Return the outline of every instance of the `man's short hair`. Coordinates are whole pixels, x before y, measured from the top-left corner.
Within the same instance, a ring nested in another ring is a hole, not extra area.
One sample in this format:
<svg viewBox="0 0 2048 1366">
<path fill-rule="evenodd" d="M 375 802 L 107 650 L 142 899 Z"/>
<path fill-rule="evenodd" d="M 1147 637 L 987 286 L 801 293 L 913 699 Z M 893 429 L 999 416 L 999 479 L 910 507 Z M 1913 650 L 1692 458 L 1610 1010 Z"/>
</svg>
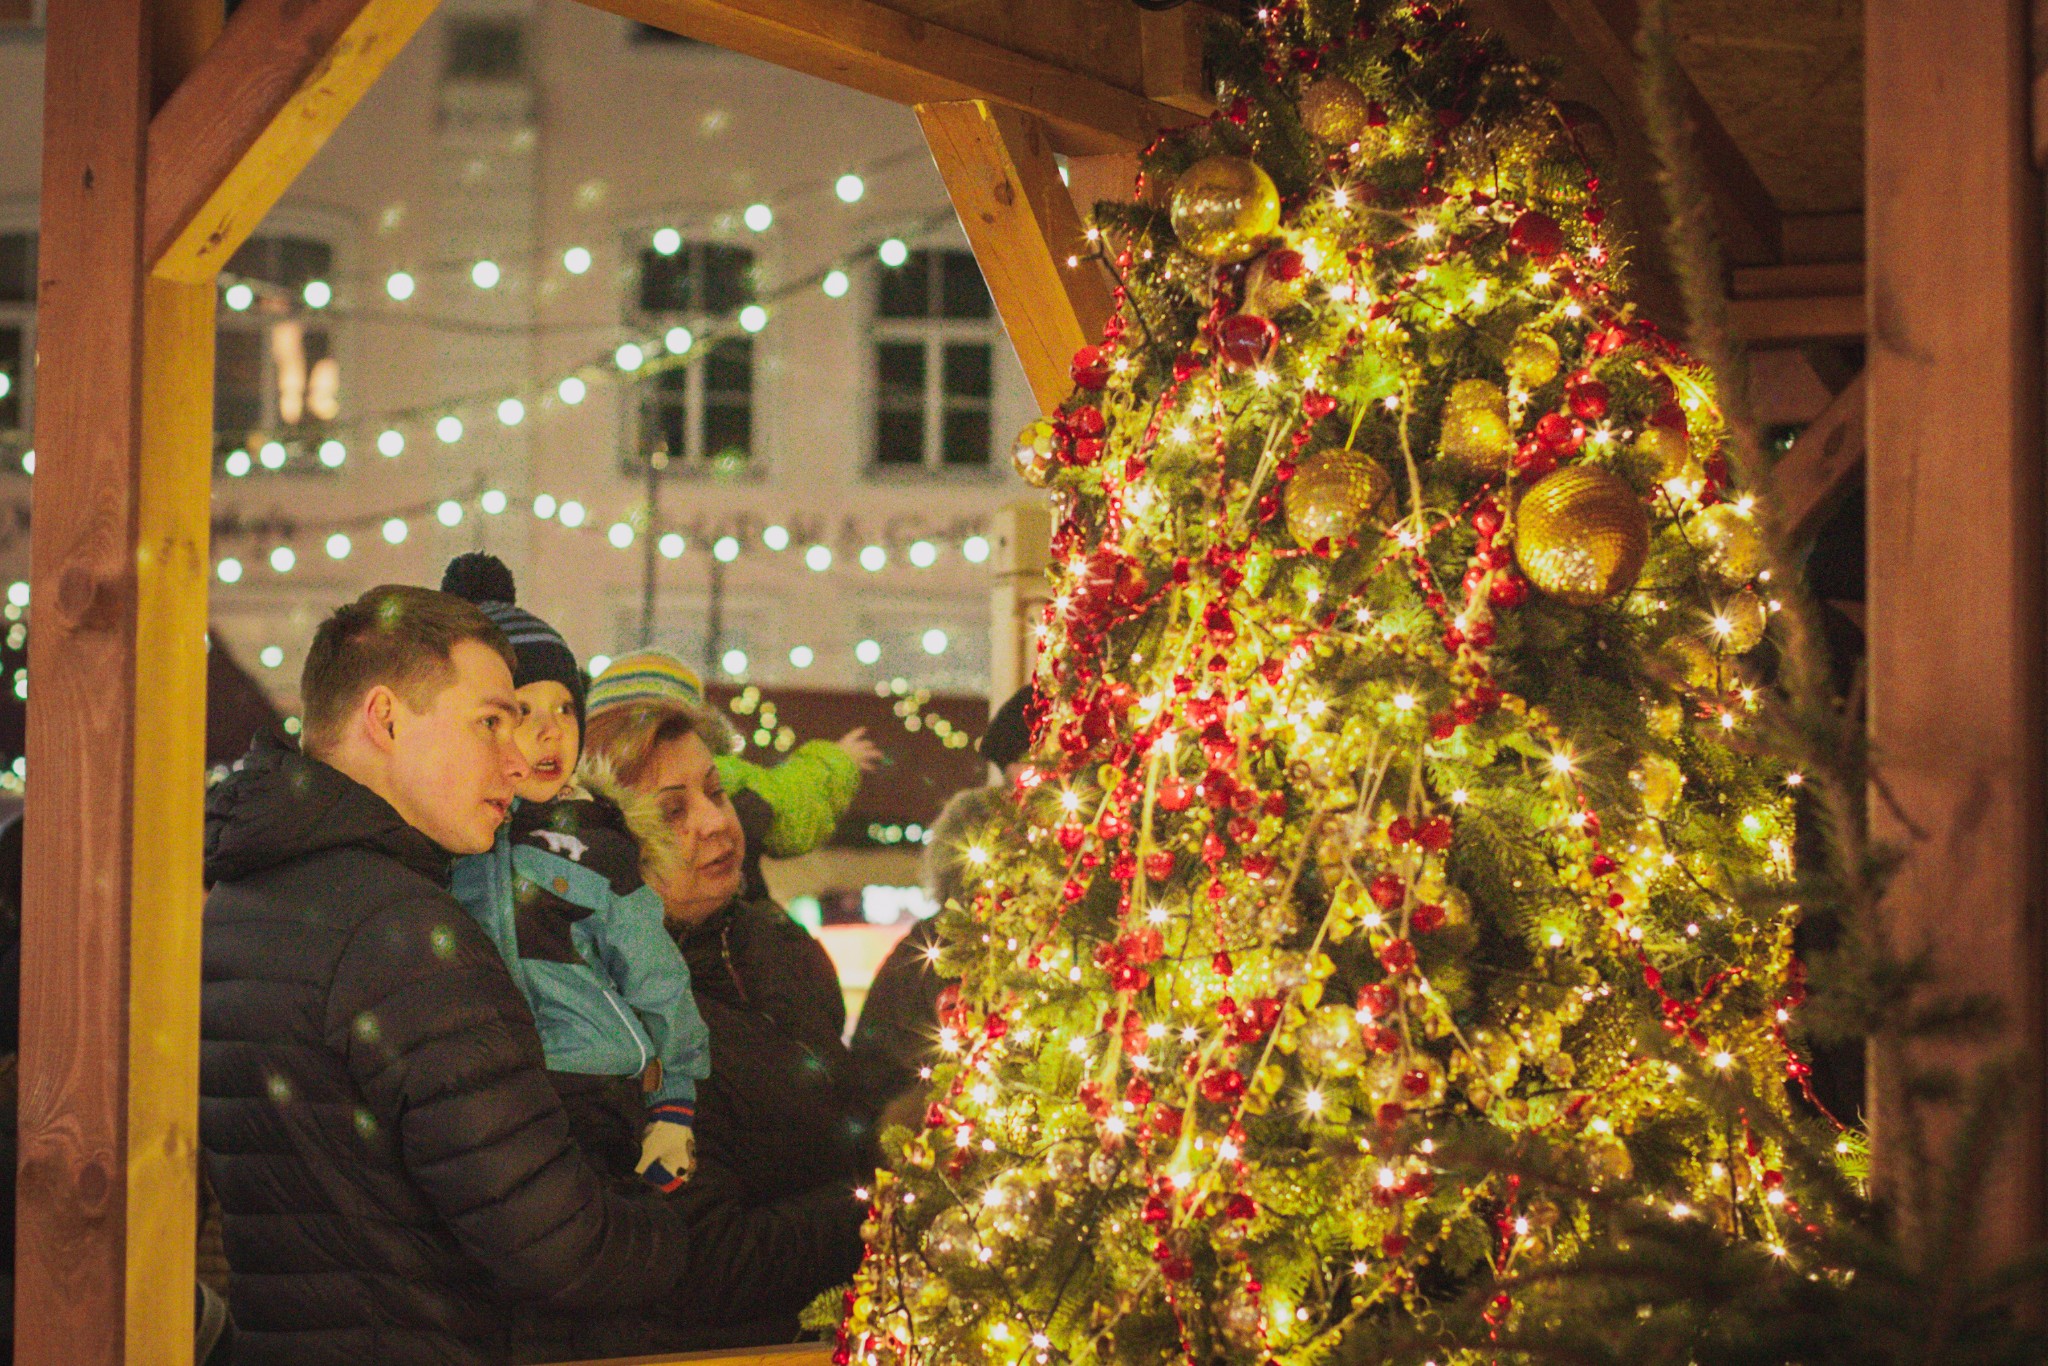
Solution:
<svg viewBox="0 0 2048 1366">
<path fill-rule="evenodd" d="M 462 641 L 476 641 L 502 656 L 509 670 L 516 668 L 515 654 L 501 631 L 477 606 L 452 595 L 408 585 L 380 585 L 333 612 L 317 629 L 301 677 L 302 750 L 315 756 L 339 742 L 348 716 L 369 688 L 387 685 L 415 711 L 426 711 L 453 676 L 452 650 Z"/>
</svg>

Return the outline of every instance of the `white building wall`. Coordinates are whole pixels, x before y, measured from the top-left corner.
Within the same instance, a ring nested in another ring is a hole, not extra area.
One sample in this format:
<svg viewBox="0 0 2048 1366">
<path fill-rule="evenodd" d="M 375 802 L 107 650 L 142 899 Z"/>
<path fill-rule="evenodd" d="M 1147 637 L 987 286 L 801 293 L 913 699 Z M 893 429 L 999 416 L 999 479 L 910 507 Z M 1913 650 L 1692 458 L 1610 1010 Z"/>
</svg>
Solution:
<svg viewBox="0 0 2048 1366">
<path fill-rule="evenodd" d="M 221 638 L 258 674 L 287 705 L 310 634 L 328 608 L 381 581 L 436 583 L 449 556 L 476 547 L 503 555 L 519 578 L 522 602 L 564 630 L 579 655 L 612 654 L 639 644 L 644 544 L 614 550 L 603 529 L 642 517 L 644 481 L 620 469 L 635 430 L 635 406 L 625 386 L 597 382 L 576 407 L 553 396 L 553 381 L 628 339 L 639 248 L 661 226 L 752 248 L 763 293 L 843 262 L 853 285 L 844 299 L 810 288 L 775 306 L 756 344 L 752 467 L 732 477 L 677 473 L 663 481 L 661 521 L 689 542 L 682 559 L 657 558 L 656 643 L 702 650 L 714 539 L 732 533 L 745 549 L 723 572 L 726 643 L 743 647 L 755 681 L 845 688 L 901 675 L 913 684 L 986 687 L 989 575 L 959 550 L 1001 504 L 1025 492 L 1008 468 L 1009 436 L 1033 415 L 1030 396 L 1007 343 L 998 345 L 991 459 L 987 470 L 872 468 L 872 242 L 896 234 L 919 246 L 965 246 L 909 110 L 717 49 L 633 43 L 628 22 L 567 0 L 459 1 L 443 8 L 385 74 L 259 231 L 306 231 L 332 240 L 336 267 L 326 319 L 340 364 L 347 459 L 337 472 L 215 478 L 216 515 L 293 526 L 294 568 L 279 574 L 267 560 L 280 535 L 220 539 L 214 552 L 244 565 L 239 582 L 215 584 L 212 617 Z M 39 142 L 40 48 L 32 37 L 0 38 L 0 230 L 33 224 Z M 529 76 L 519 88 L 453 90 L 443 78 L 451 27 L 480 13 L 525 20 Z M 342 522 L 397 511 L 408 521 L 404 543 L 387 545 L 376 521 L 345 526 L 348 558 L 329 559 L 325 539 Z M 470 497 L 455 528 L 439 525 L 431 504 L 486 488 L 504 491 L 510 510 L 490 517 Z M 538 493 L 588 509 L 582 530 L 536 519 L 529 510 Z M 522 393 L 528 414 L 515 430 L 495 421 L 495 398 Z M 373 441 L 392 413 L 407 445 L 397 458 L 379 456 Z M 504 273 L 490 292 L 470 284 L 470 266 L 486 254 Z M 432 435 L 434 417 L 459 410 L 466 432 L 452 445 Z M 911 568 L 904 548 L 924 536 L 940 548 L 933 568 Z M 833 551 L 834 568 L 814 574 L 799 557 L 812 538 Z M 865 176 L 866 196 L 849 206 L 831 188 L 849 170 Z M 774 226 L 757 235 L 738 220 L 754 201 L 774 208 Z M 0 500 L 27 498 L 29 480 L 6 463 Z M 403 269 L 418 286 L 403 304 L 388 298 L 384 281 Z M 25 576 L 26 547 L 0 552 L 0 577 Z M 871 574 L 855 563 L 864 545 L 885 547 L 889 567 Z M 946 654 L 929 656 L 915 642 L 934 625 L 950 637 Z M 791 549 L 769 551 L 760 532 L 772 524 L 791 529 Z M 588 273 L 569 274 L 562 253 L 575 245 L 592 253 Z M 885 646 L 872 667 L 852 653 L 864 637 Z M 815 652 L 808 670 L 789 663 L 798 644 Z"/>
</svg>

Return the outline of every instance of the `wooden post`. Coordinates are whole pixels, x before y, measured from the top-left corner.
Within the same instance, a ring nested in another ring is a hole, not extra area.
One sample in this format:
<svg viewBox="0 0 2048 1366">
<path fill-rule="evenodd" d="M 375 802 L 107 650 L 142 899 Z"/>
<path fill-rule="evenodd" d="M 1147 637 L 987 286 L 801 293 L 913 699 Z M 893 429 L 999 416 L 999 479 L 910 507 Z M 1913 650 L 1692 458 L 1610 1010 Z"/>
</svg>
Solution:
<svg viewBox="0 0 2048 1366">
<path fill-rule="evenodd" d="M 145 142 L 149 109 L 192 67 L 219 31 L 219 11 L 191 0 L 105 4 L 52 0 L 48 35 L 34 503 L 31 584 L 37 611 L 31 658 L 22 991 L 23 1039 L 15 1358 L 26 1366 L 133 1361 L 179 1366 L 191 1360 L 197 1175 L 198 998 L 214 287 L 144 278 Z"/>
<path fill-rule="evenodd" d="M 1075 350 L 1097 341 L 1113 309 L 1109 281 L 1092 258 L 1080 217 L 1060 174 L 1042 124 L 1032 116 L 981 100 L 918 104 L 915 112 L 1034 394 L 1048 414 L 1072 392 L 1071 363 Z"/>
<path fill-rule="evenodd" d="M 1976 1046 L 1874 1048 L 1870 1099 L 1876 1188 L 1898 1208 L 1910 1244 L 1931 1234 L 1917 1219 L 1945 1173 L 1913 1170 L 1901 1093 L 1915 1069 L 1949 1066 L 1969 1076 L 1990 1060 L 2012 1058 L 2026 1068 L 2013 1122 L 1986 1167 L 1971 1233 L 1980 1267 L 2011 1260 L 2042 1236 L 2041 1012 L 2043 531 L 2040 181 L 2031 163 L 2026 0 L 1985 0 L 1964 24 L 1946 0 L 1882 0 L 1866 8 L 1870 645 L 1870 716 L 1881 788 L 1870 801 L 1874 833 L 1908 855 L 1888 894 L 1886 921 L 1897 953 L 1926 952 L 1943 992 L 1987 996 L 2005 1012 L 2001 1036 Z M 1960 1115 L 1947 1110 L 1926 1124 L 1936 1163 L 1947 1162 Z"/>
</svg>

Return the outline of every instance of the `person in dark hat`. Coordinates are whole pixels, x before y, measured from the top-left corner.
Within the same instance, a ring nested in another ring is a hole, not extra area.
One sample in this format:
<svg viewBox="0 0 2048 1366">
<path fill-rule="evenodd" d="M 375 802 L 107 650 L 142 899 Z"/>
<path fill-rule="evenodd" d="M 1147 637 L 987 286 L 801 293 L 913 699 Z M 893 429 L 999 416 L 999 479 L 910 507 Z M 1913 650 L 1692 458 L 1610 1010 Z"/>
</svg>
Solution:
<svg viewBox="0 0 2048 1366">
<path fill-rule="evenodd" d="M 936 1048 L 940 1002 L 952 981 L 940 971 L 939 914 L 935 914 L 906 932 L 877 970 L 850 1043 L 862 1092 L 884 1125 L 892 1121 L 891 1107 L 902 1107 L 905 1097 L 921 1097 Z M 955 792 L 932 824 L 922 870 L 926 892 L 942 913 L 949 904 L 964 904 L 969 896 L 967 847 L 998 836 L 1017 815 L 1012 793 L 1044 705 L 1028 683 L 1003 702 L 977 744 L 977 752 L 1002 773 L 1003 782 Z"/>
</svg>

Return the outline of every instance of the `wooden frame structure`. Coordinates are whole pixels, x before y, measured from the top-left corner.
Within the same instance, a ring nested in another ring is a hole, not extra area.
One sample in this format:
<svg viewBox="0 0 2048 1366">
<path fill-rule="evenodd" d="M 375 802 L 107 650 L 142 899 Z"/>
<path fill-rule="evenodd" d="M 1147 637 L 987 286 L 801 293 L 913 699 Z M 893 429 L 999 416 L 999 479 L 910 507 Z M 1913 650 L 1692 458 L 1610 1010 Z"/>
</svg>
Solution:
<svg viewBox="0 0 2048 1366">
<path fill-rule="evenodd" d="M 218 0 L 49 0 L 32 576 L 38 638 L 31 663 L 16 1358 L 27 1366 L 189 1363 L 196 1149 L 202 763 L 214 275 L 433 8 L 433 0 L 244 0 L 223 31 Z M 1970 923 L 1931 940 L 1938 961 L 2007 1003 L 2031 1057 L 2040 1035 L 2041 749 L 2040 196 L 2022 0 L 1986 0 L 1997 22 L 1960 25 L 1938 0 L 1885 0 L 1869 18 L 1870 149 L 1869 303 L 1859 272 L 1796 278 L 1782 248 L 1792 233 L 1701 101 L 1695 107 L 1737 248 L 1765 264 L 1734 282 L 1748 331 L 1782 339 L 1870 336 L 1872 363 L 1779 474 L 1809 518 L 1872 451 L 1872 710 L 1880 750 L 1895 761 L 1896 827 L 1915 855 L 1894 899 L 1900 930 L 1926 938 L 1946 907 L 1975 906 Z M 1048 407 L 1066 393 L 1068 357 L 1108 313 L 1108 286 L 1073 249 L 1080 223 L 1053 161 L 1057 152 L 1109 162 L 1203 112 L 1198 6 L 1161 13 L 1084 0 L 598 0 L 614 12 L 914 105 L 1037 397 Z M 1634 0 L 1521 0 L 1566 26 L 1612 85 L 1629 87 Z M 2043 1181 L 2038 1094 L 2023 1142 L 2005 1150 L 1990 1246 L 2009 1249 L 2040 1234 Z M 1957 676 L 1970 678 L 1971 706 L 1955 706 Z M 1945 55 L 1939 83 L 1923 60 L 1937 46 Z M 770 1352 L 762 1366 L 816 1358 Z M 1918 173 L 1940 151 L 1943 175 Z"/>
</svg>

